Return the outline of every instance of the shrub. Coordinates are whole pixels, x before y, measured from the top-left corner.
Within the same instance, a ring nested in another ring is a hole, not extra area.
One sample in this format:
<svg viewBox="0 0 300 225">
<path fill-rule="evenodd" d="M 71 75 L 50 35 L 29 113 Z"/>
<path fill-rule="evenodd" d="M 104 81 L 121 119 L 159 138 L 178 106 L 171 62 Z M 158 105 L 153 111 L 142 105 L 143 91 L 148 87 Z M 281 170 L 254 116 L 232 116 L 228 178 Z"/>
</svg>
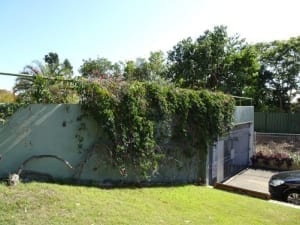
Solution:
<svg viewBox="0 0 300 225">
<path fill-rule="evenodd" d="M 204 90 L 197 91 L 177 88 L 173 86 L 150 82 L 138 82 L 117 84 L 112 82 L 102 84 L 91 82 L 82 82 L 78 88 L 81 98 L 82 108 L 88 112 L 98 123 L 110 139 L 110 154 L 114 165 L 118 167 L 122 173 L 126 175 L 126 169 L 130 164 L 140 171 L 143 177 L 147 177 L 157 170 L 161 159 L 165 156 L 166 152 L 161 146 L 165 143 L 172 141 L 179 141 L 185 144 L 181 151 L 187 155 L 206 153 L 207 148 L 218 136 L 228 132 L 231 127 L 234 109 L 234 99 L 231 97 L 222 93 L 215 93 Z"/>
<path fill-rule="evenodd" d="M 262 160 L 263 164 L 266 165 L 270 165 L 273 161 L 277 168 L 281 168 L 284 164 L 285 163 L 288 169 L 289 168 L 290 168 L 294 162 L 293 155 L 291 155 L 285 152 L 279 152 L 267 153 L 260 151 L 256 152 L 251 158 L 252 164 L 255 165 L 257 164 L 259 160 Z"/>
</svg>

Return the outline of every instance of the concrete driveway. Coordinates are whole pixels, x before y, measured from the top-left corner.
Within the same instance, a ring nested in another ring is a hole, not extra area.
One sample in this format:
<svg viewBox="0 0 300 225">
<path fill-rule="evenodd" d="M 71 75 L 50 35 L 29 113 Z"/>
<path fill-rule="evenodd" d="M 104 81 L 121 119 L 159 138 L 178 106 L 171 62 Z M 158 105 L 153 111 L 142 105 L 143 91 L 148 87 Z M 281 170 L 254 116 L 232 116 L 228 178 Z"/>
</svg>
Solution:
<svg viewBox="0 0 300 225">
<path fill-rule="evenodd" d="M 222 183 L 216 185 L 215 187 L 219 189 L 225 190 L 248 195 L 259 198 L 266 199 L 273 203 L 287 206 L 295 208 L 300 209 L 300 206 L 293 205 L 291 204 L 273 200 L 270 200 L 271 197 L 268 190 L 268 182 L 271 176 L 278 172 L 276 171 L 265 170 L 259 169 L 253 169 L 249 168 L 244 170 Z"/>
<path fill-rule="evenodd" d="M 269 194 L 268 187 L 268 182 L 271 176 L 278 172 L 274 171 L 258 169 L 251 169 L 249 168 L 242 171 L 238 174 L 227 180 L 227 181 L 223 182 L 223 184 L 232 186 L 262 193 Z"/>
<path fill-rule="evenodd" d="M 253 169 L 249 168 L 242 171 L 236 175 L 225 181 L 221 183 L 216 183 L 215 188 L 234 192 L 248 195 L 264 199 L 270 199 L 271 197 L 268 190 L 268 182 L 271 176 L 278 172 L 274 171 L 273 171 L 258 169 Z"/>
</svg>

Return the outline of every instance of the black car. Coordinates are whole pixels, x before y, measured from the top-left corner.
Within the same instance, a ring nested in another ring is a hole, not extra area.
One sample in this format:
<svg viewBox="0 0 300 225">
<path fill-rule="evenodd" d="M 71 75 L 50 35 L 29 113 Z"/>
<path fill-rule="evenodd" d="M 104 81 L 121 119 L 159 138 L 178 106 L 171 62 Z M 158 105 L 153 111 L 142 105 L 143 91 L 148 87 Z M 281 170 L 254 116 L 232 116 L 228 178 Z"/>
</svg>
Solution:
<svg viewBox="0 0 300 225">
<path fill-rule="evenodd" d="M 298 205 L 300 205 L 300 170 L 295 170 L 297 171 L 293 171 L 281 172 L 272 176 L 269 181 L 269 191 L 273 199 L 281 200 L 292 203 Z"/>
</svg>

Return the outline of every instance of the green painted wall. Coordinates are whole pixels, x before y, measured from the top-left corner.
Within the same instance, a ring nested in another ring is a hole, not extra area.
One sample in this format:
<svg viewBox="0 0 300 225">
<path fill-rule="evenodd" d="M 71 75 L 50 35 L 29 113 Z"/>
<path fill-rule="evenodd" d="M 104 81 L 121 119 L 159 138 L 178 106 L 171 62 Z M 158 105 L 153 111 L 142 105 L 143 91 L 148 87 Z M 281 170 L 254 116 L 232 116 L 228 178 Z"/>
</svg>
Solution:
<svg viewBox="0 0 300 225">
<path fill-rule="evenodd" d="M 92 181 L 103 185 L 118 182 L 134 182 L 138 181 L 133 170 L 129 170 L 129 177 L 122 177 L 117 169 L 112 167 L 107 161 L 107 152 L 104 137 L 93 119 L 88 117 L 82 117 L 82 112 L 79 105 L 53 104 L 42 105 L 40 104 L 35 104 L 19 110 L 11 117 L 7 123 L 0 127 L 0 153 L 1 157 L 0 166 L 0 177 L 6 178 L 9 174 L 17 172 L 22 162 L 32 156 L 46 154 L 56 155 L 63 158 L 76 168 L 85 160 L 87 153 L 86 149 L 90 149 L 101 136 L 104 141 L 96 146 L 96 151 L 83 168 L 80 180 L 85 181 Z M 175 146 L 170 146 L 171 150 L 170 156 L 166 158 L 155 177 L 151 181 L 161 183 L 169 183 L 174 182 L 179 183 L 194 182 L 198 181 L 205 182 L 206 178 L 206 170 L 207 166 L 206 155 L 196 155 L 191 158 L 178 153 Z M 56 178 L 65 179 L 75 179 L 79 178 L 75 170 L 70 169 L 61 162 L 51 158 L 45 158 L 31 161 L 26 165 L 25 169 L 49 174 Z M 253 108 L 247 108 L 237 107 L 235 118 L 235 123 L 239 123 L 248 122 L 253 118 L 252 114 Z M 83 141 L 79 142 L 81 136 Z M 82 149 L 78 146 L 82 144 Z"/>
<path fill-rule="evenodd" d="M 75 138 L 81 121 L 77 121 L 81 113 L 79 106 L 73 105 L 31 105 L 26 108 L 20 110 L 0 129 L 0 153 L 2 156 L 0 163 L 0 176 L 7 176 L 8 173 L 14 173 L 23 161 L 33 155 L 46 154 L 50 154 L 57 155 L 69 161 L 72 165 L 76 165 L 84 155 L 77 146 L 79 141 Z M 54 176 L 63 178 L 72 176 L 73 171 L 64 166 L 65 165 L 55 159 L 47 158 L 30 162 L 26 169 L 30 169 L 48 173 Z M 87 127 L 86 132 L 81 132 L 85 139 L 83 147 L 89 147 L 94 141 L 98 132 L 92 121 L 85 121 Z"/>
</svg>

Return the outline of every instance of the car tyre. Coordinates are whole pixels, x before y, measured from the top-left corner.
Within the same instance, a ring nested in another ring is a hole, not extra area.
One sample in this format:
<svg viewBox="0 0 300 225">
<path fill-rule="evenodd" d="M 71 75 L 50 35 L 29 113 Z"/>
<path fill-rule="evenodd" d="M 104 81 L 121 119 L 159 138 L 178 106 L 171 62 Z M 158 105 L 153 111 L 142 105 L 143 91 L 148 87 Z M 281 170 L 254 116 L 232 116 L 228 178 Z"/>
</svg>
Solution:
<svg viewBox="0 0 300 225">
<path fill-rule="evenodd" d="M 300 191 L 296 190 L 290 190 L 292 191 L 288 191 L 285 195 L 285 198 L 284 198 L 286 202 L 291 203 L 296 205 L 300 205 Z"/>
</svg>

